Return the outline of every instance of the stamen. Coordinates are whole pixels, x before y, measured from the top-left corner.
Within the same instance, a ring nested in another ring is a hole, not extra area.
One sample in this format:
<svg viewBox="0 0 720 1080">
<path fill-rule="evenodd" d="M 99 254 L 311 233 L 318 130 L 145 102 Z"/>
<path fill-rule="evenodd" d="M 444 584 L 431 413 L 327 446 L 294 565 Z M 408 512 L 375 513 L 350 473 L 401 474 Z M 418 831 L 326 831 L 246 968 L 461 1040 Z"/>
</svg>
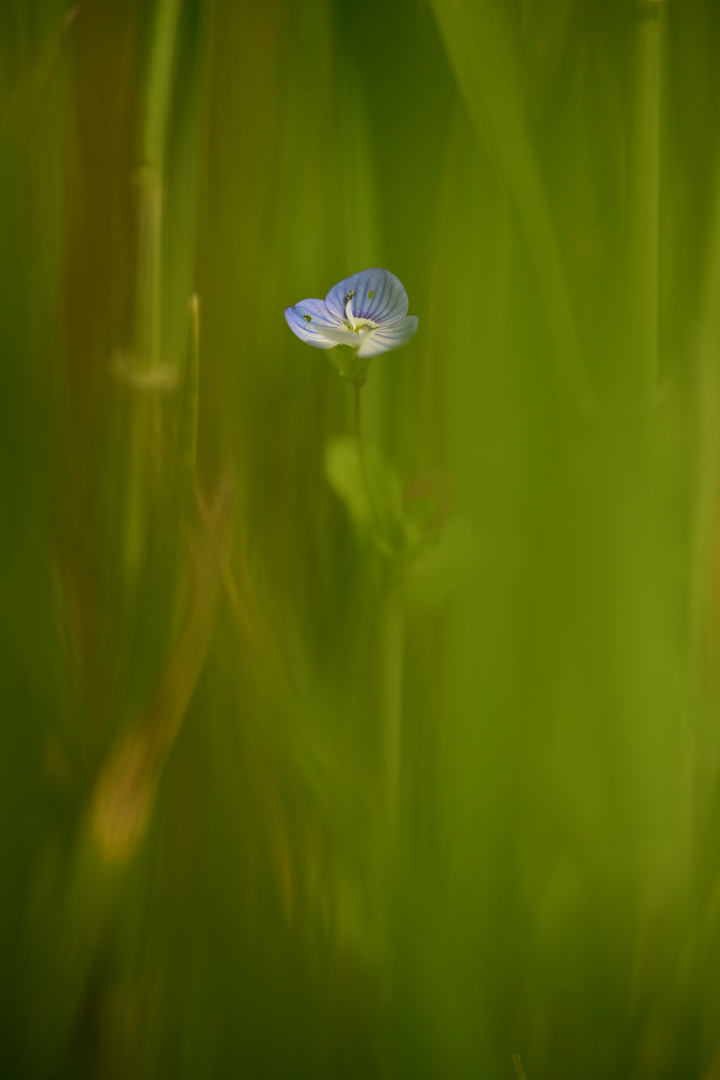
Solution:
<svg viewBox="0 0 720 1080">
<path fill-rule="evenodd" d="M 352 309 L 352 301 L 355 296 L 355 290 L 350 290 L 345 297 L 345 306 L 346 316 L 348 321 L 354 331 L 356 328 L 356 324 L 354 315 Z"/>
</svg>

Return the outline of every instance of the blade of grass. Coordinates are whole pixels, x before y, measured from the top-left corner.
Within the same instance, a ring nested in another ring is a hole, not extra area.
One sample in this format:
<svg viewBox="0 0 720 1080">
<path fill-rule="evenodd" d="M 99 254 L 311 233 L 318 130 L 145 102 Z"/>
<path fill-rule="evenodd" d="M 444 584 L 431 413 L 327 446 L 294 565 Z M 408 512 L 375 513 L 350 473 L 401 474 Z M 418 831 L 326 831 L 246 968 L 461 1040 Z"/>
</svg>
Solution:
<svg viewBox="0 0 720 1080">
<path fill-rule="evenodd" d="M 592 397 L 592 389 L 567 288 L 539 162 L 530 140 L 526 122 L 522 67 L 506 7 L 493 0 L 433 0 L 432 6 L 462 95 L 475 128 L 500 173 L 507 179 L 534 259 L 554 341 L 558 379 L 576 405 L 588 403 Z"/>
<path fill-rule="evenodd" d="M 630 165 L 630 188 L 628 204 L 631 252 L 630 266 L 634 305 L 634 320 L 638 333 L 637 346 L 638 350 L 637 365 L 641 381 L 641 400 L 651 406 L 656 394 L 658 358 L 659 209 L 660 197 L 660 89 L 662 0 L 638 0 L 636 7 L 634 120 L 631 132 Z"/>
</svg>

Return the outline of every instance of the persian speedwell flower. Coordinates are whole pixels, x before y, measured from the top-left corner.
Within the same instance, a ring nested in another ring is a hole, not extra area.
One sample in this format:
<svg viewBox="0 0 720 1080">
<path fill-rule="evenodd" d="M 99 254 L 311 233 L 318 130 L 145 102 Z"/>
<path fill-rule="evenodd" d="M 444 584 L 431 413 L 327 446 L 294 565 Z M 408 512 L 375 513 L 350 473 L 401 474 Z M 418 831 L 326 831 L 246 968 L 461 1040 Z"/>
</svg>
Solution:
<svg viewBox="0 0 720 1080">
<path fill-rule="evenodd" d="M 332 357 L 340 373 L 356 386 L 365 381 L 370 358 L 399 347 L 413 336 L 418 326 L 417 316 L 407 316 L 408 299 L 405 289 L 397 277 L 385 269 L 375 268 L 357 273 L 341 281 L 331 289 L 324 300 L 307 299 L 285 310 L 285 317 L 292 331 L 305 342 L 317 348 L 330 349 L 343 345 L 353 351 L 343 359 L 341 349 L 337 358 Z"/>
</svg>

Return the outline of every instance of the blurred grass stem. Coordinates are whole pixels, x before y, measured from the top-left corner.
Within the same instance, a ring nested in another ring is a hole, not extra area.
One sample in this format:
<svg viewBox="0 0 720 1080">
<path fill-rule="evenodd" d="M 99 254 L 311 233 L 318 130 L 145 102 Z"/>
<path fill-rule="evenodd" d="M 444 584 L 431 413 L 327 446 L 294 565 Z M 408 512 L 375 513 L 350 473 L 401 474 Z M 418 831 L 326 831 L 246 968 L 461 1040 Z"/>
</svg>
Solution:
<svg viewBox="0 0 720 1080">
<path fill-rule="evenodd" d="M 174 57 L 180 5 L 179 0 L 157 0 L 148 67 L 141 139 L 141 169 L 138 175 L 140 198 L 140 259 L 137 296 L 140 338 L 139 345 L 140 361 L 144 366 L 153 367 L 160 363 L 161 347 L 162 276 L 162 221 L 165 147 L 170 110 Z"/>
<path fill-rule="evenodd" d="M 656 392 L 658 359 L 659 208 L 660 198 L 660 117 L 661 19 L 663 0 L 639 0 L 636 7 L 635 64 L 635 102 L 632 134 L 630 192 L 631 265 L 633 298 L 637 322 L 639 358 L 642 386 L 642 399 L 652 404 Z"/>
<path fill-rule="evenodd" d="M 180 4 L 178 0 L 158 0 L 155 9 L 148 65 L 141 136 L 141 166 L 136 175 L 139 203 L 139 256 L 136 297 L 136 362 L 142 371 L 153 371 L 162 363 L 162 258 L 163 244 L 162 225 L 165 145 L 170 108 L 174 56 Z M 135 579 L 142 562 L 147 526 L 150 453 L 159 441 L 159 404 L 140 395 L 134 403 L 130 425 L 126 524 L 125 529 L 125 570 L 131 582 Z"/>
<path fill-rule="evenodd" d="M 189 308 L 190 323 L 187 356 L 183 390 L 183 406 L 181 415 L 179 444 L 181 460 L 181 473 L 192 497 L 195 485 L 197 458 L 197 441 L 199 378 L 200 320 L 200 301 L 197 294 L 193 294 L 190 299 Z"/>
<path fill-rule="evenodd" d="M 720 169 L 716 162 L 714 192 L 708 232 L 708 245 L 696 347 L 697 353 L 697 383 L 696 387 L 697 417 L 695 423 L 697 434 L 697 499 L 694 511 L 692 548 L 692 584 L 689 607 L 690 625 L 693 629 L 693 655 L 702 658 L 706 671 L 714 674 L 716 667 L 713 651 L 715 643 L 709 629 L 713 583 L 713 554 L 717 525 L 717 495 L 719 486 L 720 432 L 718 405 L 720 398 L 720 380 L 718 372 L 717 357 L 720 345 L 720 310 L 717 299 L 720 294 Z M 717 682 L 712 680 L 713 694 L 718 695 Z"/>
</svg>

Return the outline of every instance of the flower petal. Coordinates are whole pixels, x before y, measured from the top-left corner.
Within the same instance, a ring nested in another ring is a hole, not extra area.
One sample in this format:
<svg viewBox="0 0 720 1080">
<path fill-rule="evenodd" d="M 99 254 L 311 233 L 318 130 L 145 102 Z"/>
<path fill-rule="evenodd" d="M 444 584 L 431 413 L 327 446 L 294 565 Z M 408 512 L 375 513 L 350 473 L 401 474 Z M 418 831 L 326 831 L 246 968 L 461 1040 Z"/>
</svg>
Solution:
<svg viewBox="0 0 720 1080">
<path fill-rule="evenodd" d="M 302 340 L 315 347 L 325 349 L 334 347 L 338 342 L 323 335 L 324 328 L 338 328 L 339 322 L 328 310 L 324 301 L 317 299 L 308 299 L 284 310 L 285 318 L 291 330 Z"/>
<path fill-rule="evenodd" d="M 346 296 L 351 292 L 355 293 L 352 302 L 352 311 L 355 317 L 368 319 L 380 324 L 396 322 L 406 316 L 409 304 L 407 294 L 402 284 L 396 276 L 383 268 L 373 268 L 355 274 L 338 283 L 326 296 L 327 311 L 341 319 L 346 317 Z"/>
<path fill-rule="evenodd" d="M 332 326 L 322 326 L 322 334 L 335 344 L 346 344 L 353 348 L 357 348 L 361 339 L 358 334 L 354 333 L 342 326 L 332 325 Z"/>
<path fill-rule="evenodd" d="M 399 347 L 408 341 L 415 333 L 418 327 L 418 319 L 415 315 L 406 317 L 389 325 L 381 326 L 367 334 L 364 338 L 357 354 L 360 358 L 368 358 Z"/>
</svg>

